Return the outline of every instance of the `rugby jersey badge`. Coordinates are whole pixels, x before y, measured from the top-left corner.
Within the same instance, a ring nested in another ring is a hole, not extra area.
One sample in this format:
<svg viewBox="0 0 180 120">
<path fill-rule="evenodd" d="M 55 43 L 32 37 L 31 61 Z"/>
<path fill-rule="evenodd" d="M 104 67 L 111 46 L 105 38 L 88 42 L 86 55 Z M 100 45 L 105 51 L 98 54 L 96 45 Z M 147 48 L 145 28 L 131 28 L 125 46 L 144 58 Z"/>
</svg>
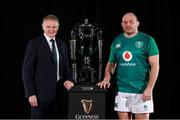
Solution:
<svg viewBox="0 0 180 120">
<path fill-rule="evenodd" d="M 119 44 L 116 44 L 116 49 L 117 49 L 121 47 L 121 43 L 117 43 Z"/>
<path fill-rule="evenodd" d="M 136 40 L 135 45 L 137 48 L 141 48 L 143 46 L 143 42 L 141 41 L 137 41 Z"/>
</svg>

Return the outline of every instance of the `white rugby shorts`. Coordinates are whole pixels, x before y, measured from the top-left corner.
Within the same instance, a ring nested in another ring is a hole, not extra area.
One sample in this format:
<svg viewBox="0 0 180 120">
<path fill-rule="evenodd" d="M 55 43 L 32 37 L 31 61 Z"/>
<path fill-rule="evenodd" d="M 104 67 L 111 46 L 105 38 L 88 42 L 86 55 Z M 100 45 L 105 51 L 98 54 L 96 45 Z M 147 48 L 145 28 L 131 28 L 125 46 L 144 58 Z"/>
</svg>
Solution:
<svg viewBox="0 0 180 120">
<path fill-rule="evenodd" d="M 122 92 L 118 92 L 115 98 L 115 104 L 114 109 L 115 111 L 124 112 L 139 113 L 150 113 L 154 112 L 154 107 L 152 97 L 151 100 L 145 101 L 142 100 L 142 94 L 126 93 Z"/>
</svg>

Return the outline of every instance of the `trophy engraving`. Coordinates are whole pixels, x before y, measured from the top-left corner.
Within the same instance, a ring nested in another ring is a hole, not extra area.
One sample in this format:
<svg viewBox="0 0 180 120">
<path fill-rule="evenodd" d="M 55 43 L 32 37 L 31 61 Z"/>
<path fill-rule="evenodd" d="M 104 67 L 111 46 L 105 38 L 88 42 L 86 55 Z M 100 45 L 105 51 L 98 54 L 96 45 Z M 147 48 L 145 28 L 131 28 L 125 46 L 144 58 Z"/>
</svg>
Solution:
<svg viewBox="0 0 180 120">
<path fill-rule="evenodd" d="M 82 99 L 81 101 L 83 108 L 84 112 L 87 114 L 89 114 L 90 110 L 91 110 L 93 101 L 91 100 Z"/>
<path fill-rule="evenodd" d="M 70 49 L 72 76 L 76 83 L 83 84 L 87 84 L 85 83 L 92 84 L 99 82 L 101 80 L 102 72 L 102 44 L 103 46 L 102 39 L 102 31 L 98 25 L 94 23 L 95 24 L 90 24 L 87 18 L 86 20 L 85 18 L 84 23 L 80 24 L 78 23 L 72 28 L 71 33 L 70 45 Z"/>
</svg>

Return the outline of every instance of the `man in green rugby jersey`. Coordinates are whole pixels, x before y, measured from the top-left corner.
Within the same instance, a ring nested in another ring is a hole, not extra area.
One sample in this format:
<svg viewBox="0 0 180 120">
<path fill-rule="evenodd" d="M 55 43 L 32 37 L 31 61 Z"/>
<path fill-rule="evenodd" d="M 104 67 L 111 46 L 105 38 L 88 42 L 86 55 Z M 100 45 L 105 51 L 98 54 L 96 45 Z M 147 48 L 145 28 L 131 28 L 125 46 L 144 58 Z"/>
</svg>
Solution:
<svg viewBox="0 0 180 120">
<path fill-rule="evenodd" d="M 101 88 L 105 89 L 110 87 L 110 81 L 112 72 L 116 67 L 116 75 L 115 77 L 118 89 L 115 99 L 115 103 L 114 110 L 117 111 L 119 119 L 126 119 L 124 120 L 132 119 L 132 115 L 135 114 L 135 119 L 139 119 L 148 120 L 149 118 L 149 114 L 154 111 L 153 104 L 153 96 L 152 98 L 153 89 L 157 79 L 159 70 L 159 51 L 154 39 L 150 36 L 144 33 L 138 31 L 139 21 L 134 13 L 126 13 L 122 18 L 122 22 L 121 24 L 124 32 L 116 37 L 113 41 L 111 46 L 111 50 L 109 60 L 106 67 L 105 74 L 103 81 L 99 82 L 97 85 Z"/>
</svg>

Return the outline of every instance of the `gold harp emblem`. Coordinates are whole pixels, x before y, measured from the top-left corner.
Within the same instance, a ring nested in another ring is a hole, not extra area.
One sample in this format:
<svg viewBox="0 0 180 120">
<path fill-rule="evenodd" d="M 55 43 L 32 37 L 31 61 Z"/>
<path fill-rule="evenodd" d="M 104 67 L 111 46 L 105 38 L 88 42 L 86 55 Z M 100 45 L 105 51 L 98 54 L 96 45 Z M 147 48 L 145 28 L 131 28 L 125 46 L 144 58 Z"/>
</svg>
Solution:
<svg viewBox="0 0 180 120">
<path fill-rule="evenodd" d="M 84 112 L 87 114 L 89 114 L 90 110 L 91 110 L 93 101 L 91 100 L 82 99 L 81 101 L 83 108 Z"/>
</svg>

